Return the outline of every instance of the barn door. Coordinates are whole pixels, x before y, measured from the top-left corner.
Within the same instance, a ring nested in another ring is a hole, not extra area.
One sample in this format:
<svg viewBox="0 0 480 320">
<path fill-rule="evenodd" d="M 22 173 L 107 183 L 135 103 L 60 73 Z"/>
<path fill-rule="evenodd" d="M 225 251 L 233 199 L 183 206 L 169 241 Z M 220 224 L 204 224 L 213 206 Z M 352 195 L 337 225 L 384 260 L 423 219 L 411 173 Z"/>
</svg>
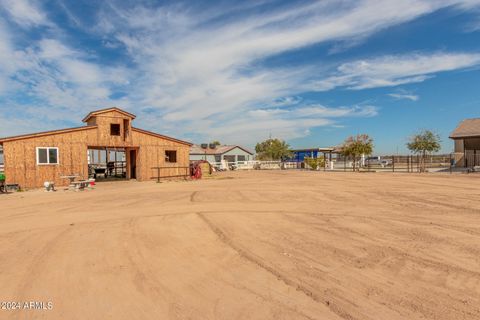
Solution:
<svg viewBox="0 0 480 320">
<path fill-rule="evenodd" d="M 137 178 L 136 171 L 137 150 L 134 149 L 129 151 L 130 152 L 129 156 L 130 164 L 130 179 L 135 179 Z"/>
</svg>

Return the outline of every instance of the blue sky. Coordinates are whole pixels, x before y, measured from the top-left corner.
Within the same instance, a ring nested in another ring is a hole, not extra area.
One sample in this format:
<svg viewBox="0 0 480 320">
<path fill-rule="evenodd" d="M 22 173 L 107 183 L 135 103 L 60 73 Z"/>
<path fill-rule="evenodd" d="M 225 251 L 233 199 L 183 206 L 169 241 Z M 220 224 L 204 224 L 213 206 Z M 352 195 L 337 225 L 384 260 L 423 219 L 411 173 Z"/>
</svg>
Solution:
<svg viewBox="0 0 480 320">
<path fill-rule="evenodd" d="M 136 126 L 198 143 L 213 140 L 250 146 L 270 136 L 285 139 L 295 148 L 339 145 L 349 134 L 366 133 L 374 138 L 377 153 L 406 152 L 405 143 L 410 135 L 422 129 L 432 129 L 441 135 L 444 153 L 452 150 L 448 135 L 462 118 L 480 117 L 480 1 L 476 0 L 288 1 L 69 1 L 0 0 L 0 136 L 5 136 L 81 125 L 80 119 L 91 110 L 117 106 L 137 115 Z"/>
</svg>

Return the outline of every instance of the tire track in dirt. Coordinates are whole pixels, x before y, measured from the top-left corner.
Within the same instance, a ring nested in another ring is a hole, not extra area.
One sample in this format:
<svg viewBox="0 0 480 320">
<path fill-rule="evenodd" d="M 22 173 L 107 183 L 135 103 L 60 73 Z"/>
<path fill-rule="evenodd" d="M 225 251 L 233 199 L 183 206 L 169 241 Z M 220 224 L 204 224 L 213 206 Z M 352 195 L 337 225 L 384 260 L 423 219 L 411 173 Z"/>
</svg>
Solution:
<svg viewBox="0 0 480 320">
<path fill-rule="evenodd" d="M 271 274 L 288 286 L 295 288 L 295 290 L 299 291 L 317 303 L 322 303 L 328 307 L 334 313 L 344 319 L 349 320 L 356 320 L 359 319 L 346 312 L 339 307 L 324 298 L 319 296 L 305 286 L 283 275 L 282 273 L 268 265 L 251 253 L 245 250 L 236 244 L 219 228 L 206 217 L 204 213 L 196 212 L 200 219 L 204 221 L 207 226 L 215 233 L 220 240 L 222 242 L 235 251 L 243 258 Z"/>
<path fill-rule="evenodd" d="M 196 202 L 196 199 L 195 198 L 198 192 L 199 191 L 195 191 L 191 193 L 190 198 L 190 202 Z"/>
<path fill-rule="evenodd" d="M 408 249 L 391 247 L 387 241 L 379 238 L 371 239 L 367 238 L 364 233 L 359 232 L 350 227 L 344 226 L 328 218 L 328 226 L 315 226 L 309 221 L 303 221 L 297 218 L 294 219 L 287 214 L 282 213 L 282 215 L 292 223 L 300 224 L 307 223 L 318 230 L 327 234 L 333 235 L 339 238 L 344 238 L 359 244 L 361 243 L 366 247 L 375 247 L 376 245 L 380 245 L 388 249 L 389 253 L 394 255 L 406 259 L 423 267 L 439 270 L 446 273 L 453 271 L 467 275 L 473 279 L 480 278 L 480 272 L 468 269 L 458 265 L 447 264 L 441 261 L 437 261 L 426 257 L 411 254 Z M 390 219 L 378 219 L 370 217 L 365 217 L 350 215 L 347 217 L 364 219 L 366 218 L 371 221 L 382 223 L 386 226 L 390 221 Z M 438 237 L 432 237 L 431 242 L 442 242 L 449 243 L 449 242 Z M 337 218 L 342 217 L 337 215 Z"/>
<path fill-rule="evenodd" d="M 71 232 L 72 228 L 69 226 L 64 228 L 56 235 L 47 242 L 34 256 L 24 273 L 24 277 L 18 282 L 20 283 L 14 297 L 19 301 L 30 301 L 28 294 L 29 291 L 34 285 L 35 280 L 40 278 L 40 276 L 43 272 L 45 270 L 45 266 L 49 258 L 56 246 L 63 243 L 62 240 L 67 234 Z M 21 310 L 15 310 L 13 319 L 18 319 L 23 318 Z"/>
<path fill-rule="evenodd" d="M 94 226 L 99 224 L 119 222 L 123 220 L 127 220 L 132 218 L 132 216 L 124 216 L 124 217 L 95 221 L 79 222 L 75 222 L 75 225 L 79 226 L 83 226 L 90 225 Z M 4 237 L 8 237 L 16 234 L 35 231 L 47 230 L 51 230 L 55 229 L 63 225 L 54 225 L 54 226 L 41 227 L 8 232 L 0 233 L 0 238 Z M 152 214 L 140 216 L 134 216 L 137 218 L 162 217 L 170 217 L 188 215 L 195 214 L 192 212 L 180 212 L 178 213 L 156 214 Z"/>
<path fill-rule="evenodd" d="M 408 254 L 409 250 L 405 248 L 392 248 L 388 242 L 381 239 L 369 239 L 364 232 L 363 234 L 351 228 L 344 226 L 333 221 L 329 221 L 329 226 L 320 226 L 319 231 L 329 235 L 334 235 L 346 243 L 352 243 L 352 246 L 361 245 L 367 248 L 365 256 L 359 256 L 348 254 L 344 256 L 344 267 L 351 270 L 367 268 L 371 269 L 376 268 L 381 268 L 388 271 L 389 266 L 382 266 L 388 261 L 401 261 L 400 265 L 405 266 L 405 262 L 412 264 L 423 270 L 432 270 L 432 273 L 439 273 L 438 278 L 447 281 L 447 277 L 453 272 L 457 274 L 456 280 L 463 279 L 473 288 L 478 287 L 477 283 L 480 278 L 480 274 L 474 270 L 470 270 L 461 266 L 454 266 L 435 259 L 431 259 L 418 255 Z M 416 304 L 415 299 L 406 299 L 394 294 L 381 281 L 376 282 L 375 278 L 368 280 L 359 278 L 352 281 L 359 284 L 358 287 L 366 287 L 374 282 L 377 288 L 383 288 L 379 291 L 384 296 L 389 296 L 391 301 L 403 301 L 403 304 L 410 304 L 409 308 L 418 312 L 422 309 L 430 315 L 434 314 L 432 311 L 432 306 L 427 307 L 423 304 Z M 290 222 L 302 225 L 307 224 L 310 226 L 315 225 L 309 220 L 298 220 L 298 218 L 292 218 Z M 409 296 L 415 296 L 416 292 L 407 288 L 402 288 L 403 292 Z M 321 281 L 335 282 L 336 278 L 332 277 L 328 274 L 322 274 L 326 278 Z M 333 250 L 336 248 L 331 248 L 331 254 L 335 256 L 337 260 L 341 260 L 339 251 Z M 453 303 L 462 306 L 462 299 L 450 298 Z M 397 273 L 397 275 L 408 269 L 400 268 Z M 382 224 L 388 225 L 388 219 L 383 219 Z M 434 299 L 435 295 L 433 293 L 428 295 L 430 299 Z M 316 260 L 313 256 L 307 258 L 308 261 Z M 443 292 L 438 292 L 444 297 L 449 297 Z M 351 296 L 347 303 L 355 300 Z M 308 263 L 305 263 L 305 269 L 308 270 Z M 349 216 L 356 219 L 364 217 Z M 390 306 L 391 311 L 396 309 L 392 306 Z M 425 279 L 421 279 L 422 283 L 426 283 Z M 378 303 L 383 304 L 382 300 L 378 300 Z M 371 216 L 369 220 L 376 221 Z M 329 237 L 324 237 L 322 233 L 321 238 L 331 238 Z M 295 242 L 294 247 L 300 245 Z M 314 247 L 318 247 L 318 244 L 314 243 Z M 301 237 L 301 229 L 298 229 Z M 338 218 L 342 218 L 342 216 L 337 215 Z M 401 308 L 397 312 L 402 312 Z M 385 229 L 386 234 L 389 231 Z M 319 259 L 318 263 L 322 263 Z M 351 282 L 350 285 L 354 286 Z"/>
<path fill-rule="evenodd" d="M 123 227 L 123 233 L 125 237 L 123 239 L 123 249 L 124 255 L 127 259 L 130 266 L 132 267 L 134 275 L 134 284 L 139 292 L 145 295 L 147 291 L 153 291 L 158 296 L 162 297 L 165 302 L 167 297 L 164 293 L 168 291 L 158 280 L 155 276 L 155 272 L 148 268 L 148 261 L 141 252 L 139 243 L 138 242 L 138 238 L 137 223 L 140 217 L 131 218 L 124 222 Z M 130 243 L 130 247 L 126 245 Z"/>
</svg>

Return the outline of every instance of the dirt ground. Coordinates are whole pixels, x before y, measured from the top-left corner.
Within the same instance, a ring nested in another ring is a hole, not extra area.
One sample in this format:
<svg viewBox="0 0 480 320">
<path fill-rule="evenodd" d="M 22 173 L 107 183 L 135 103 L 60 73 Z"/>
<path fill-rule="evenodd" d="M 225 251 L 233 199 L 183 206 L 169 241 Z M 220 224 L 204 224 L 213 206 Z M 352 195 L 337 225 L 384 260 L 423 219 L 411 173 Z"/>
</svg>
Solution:
<svg viewBox="0 0 480 320">
<path fill-rule="evenodd" d="M 120 182 L 99 184 L 93 191 L 46 193 L 40 190 L 0 196 L 0 301 L 22 303 L 18 310 L 0 310 L 1 319 L 480 319 L 480 176 L 438 174 L 344 173 L 280 171 L 228 172 L 214 179 L 189 182 Z M 23 302 L 44 302 L 44 310 L 26 309 Z"/>
</svg>

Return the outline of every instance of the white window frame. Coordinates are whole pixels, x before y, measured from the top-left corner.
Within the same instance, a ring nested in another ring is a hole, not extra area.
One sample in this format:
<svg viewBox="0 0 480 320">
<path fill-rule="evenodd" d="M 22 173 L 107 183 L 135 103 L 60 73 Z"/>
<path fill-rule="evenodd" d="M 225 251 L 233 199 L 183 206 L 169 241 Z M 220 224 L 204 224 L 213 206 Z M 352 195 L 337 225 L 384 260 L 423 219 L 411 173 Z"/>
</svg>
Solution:
<svg viewBox="0 0 480 320">
<path fill-rule="evenodd" d="M 58 165 L 60 164 L 59 153 L 59 148 L 57 147 L 36 147 L 36 164 L 40 166 L 45 165 Z M 47 149 L 47 159 L 48 163 L 39 163 L 39 149 Z M 57 162 L 55 163 L 50 163 L 49 152 L 50 149 L 56 149 L 57 155 Z"/>
</svg>

